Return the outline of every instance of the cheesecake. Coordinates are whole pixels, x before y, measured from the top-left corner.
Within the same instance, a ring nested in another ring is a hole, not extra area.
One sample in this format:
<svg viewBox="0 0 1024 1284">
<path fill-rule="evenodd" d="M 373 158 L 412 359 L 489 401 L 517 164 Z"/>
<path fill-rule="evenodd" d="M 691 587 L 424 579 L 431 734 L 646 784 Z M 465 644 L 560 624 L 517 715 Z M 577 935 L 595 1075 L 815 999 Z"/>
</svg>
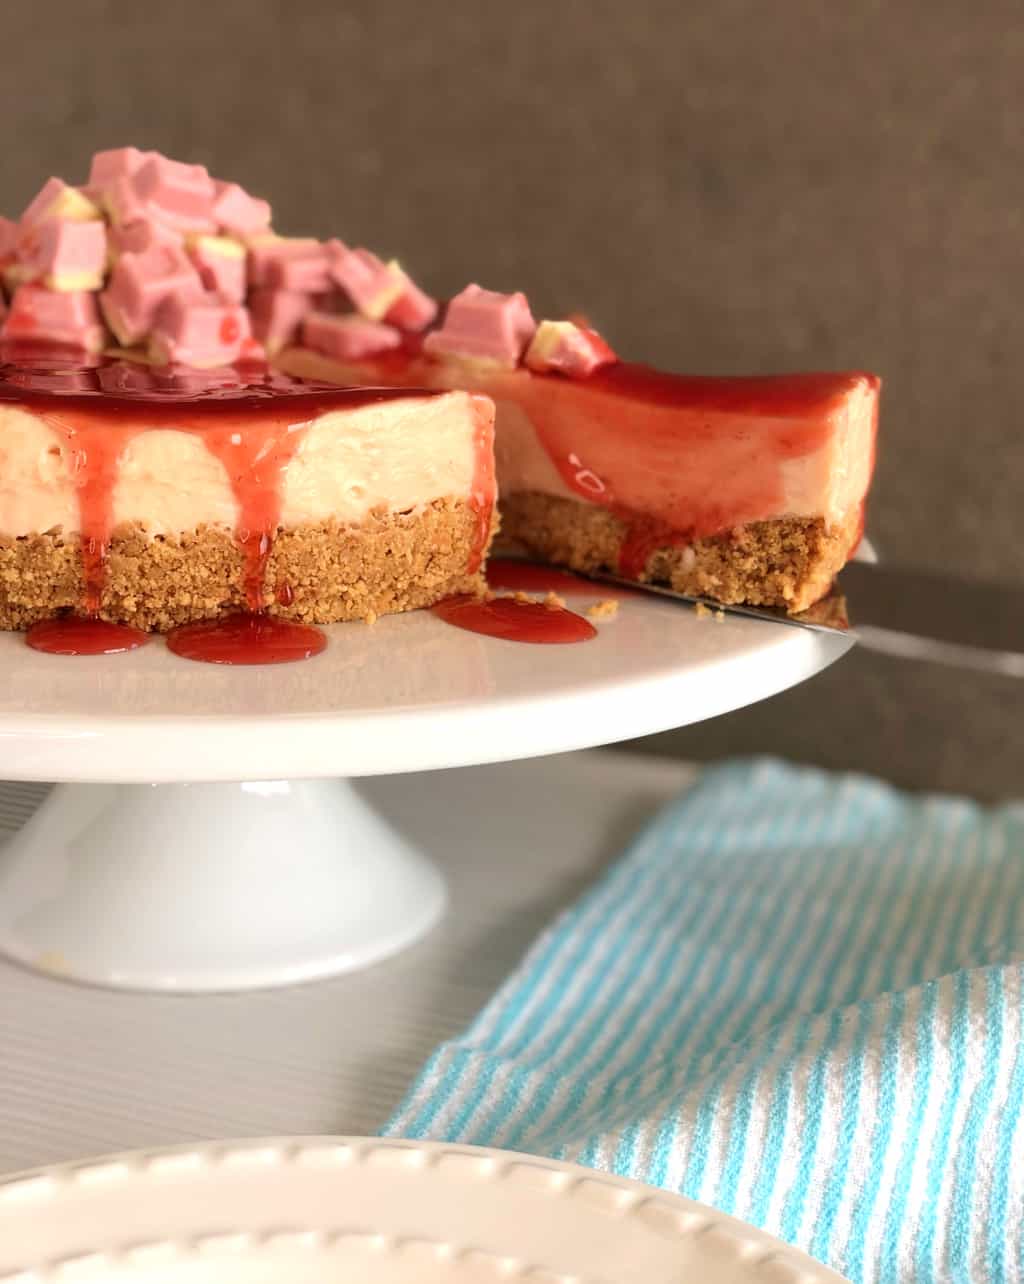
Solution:
<svg viewBox="0 0 1024 1284">
<path fill-rule="evenodd" d="M 501 524 L 496 546 L 584 573 L 603 571 L 717 600 L 802 612 L 823 596 L 860 541 L 875 452 L 879 380 L 861 371 L 721 378 L 669 374 L 623 360 L 583 318 L 536 320 L 525 295 L 468 286 L 443 304 L 428 295 L 398 263 L 342 241 L 278 235 L 267 202 L 192 165 L 128 147 L 96 154 L 81 186 L 51 177 L 16 221 L 0 219 L 0 626 L 16 630 L 59 612 L 85 612 L 155 631 L 248 608 L 311 622 L 365 619 L 483 590 L 486 558 Z"/>
</svg>

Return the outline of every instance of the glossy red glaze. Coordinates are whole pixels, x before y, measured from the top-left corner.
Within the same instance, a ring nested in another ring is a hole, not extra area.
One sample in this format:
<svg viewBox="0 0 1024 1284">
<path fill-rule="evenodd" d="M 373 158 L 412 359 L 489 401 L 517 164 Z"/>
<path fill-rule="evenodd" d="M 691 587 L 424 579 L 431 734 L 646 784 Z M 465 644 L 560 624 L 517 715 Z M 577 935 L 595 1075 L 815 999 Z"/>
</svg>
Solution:
<svg viewBox="0 0 1024 1284">
<path fill-rule="evenodd" d="M 464 596 L 445 599 L 431 608 L 434 614 L 451 625 L 469 631 L 513 642 L 540 644 L 566 644 L 586 641 L 596 636 L 597 630 L 588 620 L 564 608 L 543 603 L 523 601 L 512 597 L 500 597 L 487 600 Z"/>
<path fill-rule="evenodd" d="M 180 627 L 167 636 L 167 648 L 177 655 L 190 660 L 227 665 L 264 665 L 286 663 L 307 659 L 322 652 L 327 644 L 326 635 L 318 628 L 271 616 L 246 613 L 238 613 L 223 618 Z"/>
<path fill-rule="evenodd" d="M 94 617 L 64 616 L 42 621 L 31 627 L 25 637 L 27 645 L 36 650 L 51 654 L 67 656 L 89 656 L 113 654 L 137 649 L 150 641 L 149 635 L 140 630 Z"/>
</svg>

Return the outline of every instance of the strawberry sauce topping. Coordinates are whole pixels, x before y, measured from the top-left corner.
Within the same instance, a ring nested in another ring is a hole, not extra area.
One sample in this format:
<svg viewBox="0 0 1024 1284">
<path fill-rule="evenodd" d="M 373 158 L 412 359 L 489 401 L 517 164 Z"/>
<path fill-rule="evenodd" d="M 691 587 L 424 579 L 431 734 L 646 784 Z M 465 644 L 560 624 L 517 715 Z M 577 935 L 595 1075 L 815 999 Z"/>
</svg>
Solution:
<svg viewBox="0 0 1024 1284">
<path fill-rule="evenodd" d="M 487 600 L 466 596 L 447 598 L 431 608 L 433 613 L 445 622 L 461 629 L 512 642 L 540 644 L 566 644 L 587 641 L 597 636 L 597 630 L 588 620 L 560 606 L 508 597 L 499 597 Z"/>
<path fill-rule="evenodd" d="M 237 613 L 222 618 L 184 626 L 171 632 L 167 639 L 168 650 L 182 658 L 201 662 L 228 665 L 262 665 L 288 663 L 311 658 L 324 650 L 327 644 L 326 635 L 318 628 L 273 616 L 248 613 Z"/>
<path fill-rule="evenodd" d="M 63 616 L 39 622 L 27 631 L 26 642 L 32 649 L 50 654 L 66 656 L 90 656 L 115 654 L 137 649 L 150 641 L 149 635 L 142 631 L 128 626 L 92 617 Z"/>
</svg>

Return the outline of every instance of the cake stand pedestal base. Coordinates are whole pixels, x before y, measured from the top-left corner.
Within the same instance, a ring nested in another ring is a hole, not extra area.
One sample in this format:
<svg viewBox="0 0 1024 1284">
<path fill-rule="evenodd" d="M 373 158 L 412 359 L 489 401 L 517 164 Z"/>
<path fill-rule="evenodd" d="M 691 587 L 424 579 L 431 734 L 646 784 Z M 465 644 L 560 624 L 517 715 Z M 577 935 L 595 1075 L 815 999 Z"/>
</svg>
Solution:
<svg viewBox="0 0 1024 1284">
<path fill-rule="evenodd" d="M 437 922 L 445 906 L 444 886 L 439 871 L 400 837 L 346 781 L 278 781 L 236 783 L 139 785 L 59 784 L 24 828 L 0 850 L 0 952 L 31 968 L 80 982 L 124 989 L 171 992 L 247 990 L 321 979 L 371 964 L 411 944 Z"/>
</svg>

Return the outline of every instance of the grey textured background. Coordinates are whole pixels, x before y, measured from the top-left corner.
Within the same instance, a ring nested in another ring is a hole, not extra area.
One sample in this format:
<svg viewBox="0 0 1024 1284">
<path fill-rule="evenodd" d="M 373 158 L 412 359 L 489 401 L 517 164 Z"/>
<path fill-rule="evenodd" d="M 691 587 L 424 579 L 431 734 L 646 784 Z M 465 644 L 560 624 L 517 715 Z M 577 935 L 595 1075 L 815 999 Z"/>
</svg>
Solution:
<svg viewBox="0 0 1024 1284">
<path fill-rule="evenodd" d="M 492 288 L 525 288 L 539 313 L 584 307 L 623 354 L 675 369 L 717 372 L 861 366 L 885 377 L 880 465 L 869 527 L 889 558 L 1024 582 L 1020 509 L 1024 475 L 1021 282 L 1024 253 L 1023 15 L 1018 3 L 913 0 L 822 4 L 820 0 L 562 0 L 501 5 L 485 0 L 400 0 L 350 4 L 321 0 L 185 0 L 163 7 L 94 0 L 2 1 L 4 143 L 0 165 L 0 208 L 15 214 L 51 172 L 77 181 L 91 149 L 132 142 L 203 162 L 272 199 L 281 230 L 331 234 L 399 256 L 428 286 L 445 293 L 473 278 Z M 763 751 L 878 772 L 908 785 L 993 795 L 1022 791 L 1021 688 L 1006 682 L 857 655 L 802 689 L 715 723 L 643 742 L 648 749 L 697 755 Z"/>
</svg>

